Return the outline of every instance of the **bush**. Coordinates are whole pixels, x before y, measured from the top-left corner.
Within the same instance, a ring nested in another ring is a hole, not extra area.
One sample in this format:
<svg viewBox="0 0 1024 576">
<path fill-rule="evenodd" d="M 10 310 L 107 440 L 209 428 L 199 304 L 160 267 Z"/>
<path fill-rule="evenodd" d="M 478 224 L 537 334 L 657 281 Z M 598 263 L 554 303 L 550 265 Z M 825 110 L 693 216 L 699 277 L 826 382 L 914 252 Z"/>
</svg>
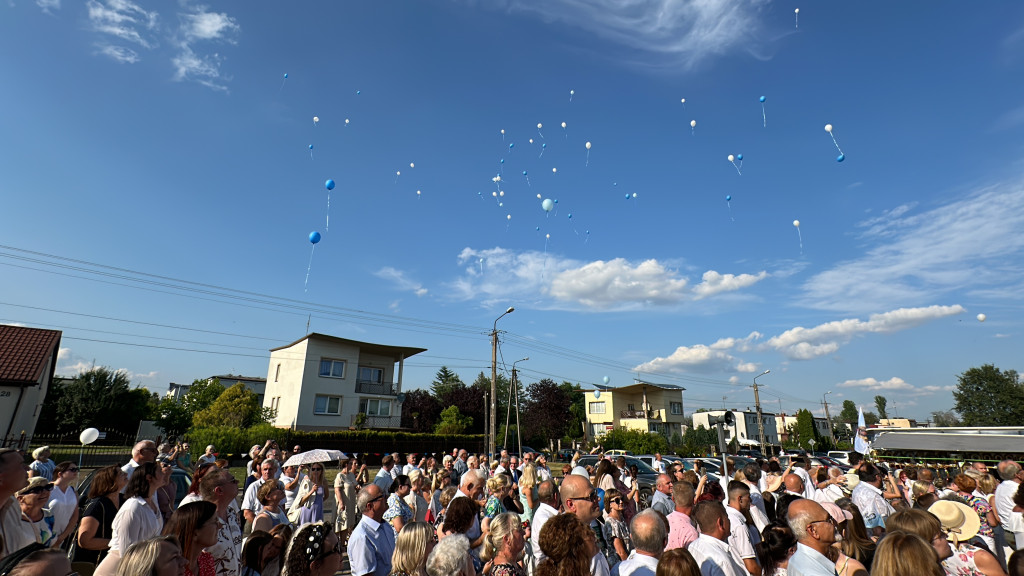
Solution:
<svg viewBox="0 0 1024 576">
<path fill-rule="evenodd" d="M 622 449 L 637 454 L 668 453 L 668 443 L 663 435 L 637 430 L 623 429 L 619 428 L 607 432 L 601 439 L 601 445 L 606 449 Z"/>
</svg>

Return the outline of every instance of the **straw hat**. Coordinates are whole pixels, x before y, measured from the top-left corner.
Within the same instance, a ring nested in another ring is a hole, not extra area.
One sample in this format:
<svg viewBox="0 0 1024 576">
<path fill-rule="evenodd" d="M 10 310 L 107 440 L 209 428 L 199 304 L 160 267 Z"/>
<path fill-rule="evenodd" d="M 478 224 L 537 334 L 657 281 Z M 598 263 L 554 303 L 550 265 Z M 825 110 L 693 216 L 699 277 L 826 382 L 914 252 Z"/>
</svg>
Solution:
<svg viewBox="0 0 1024 576">
<path fill-rule="evenodd" d="M 52 483 L 44 477 L 37 477 L 30 478 L 28 484 L 16 493 L 16 496 L 21 496 L 26 494 L 31 490 L 45 486 L 49 485 L 52 486 Z"/>
<path fill-rule="evenodd" d="M 980 528 L 980 518 L 976 511 L 963 503 L 949 500 L 938 500 L 927 510 L 938 518 L 949 540 L 955 544 L 969 540 L 977 534 Z"/>
<path fill-rule="evenodd" d="M 32 453 L 33 459 L 39 459 L 40 455 L 51 450 L 49 446 L 42 446 L 35 449 Z"/>
<path fill-rule="evenodd" d="M 848 473 L 844 475 L 847 481 L 845 486 L 847 490 L 851 491 L 860 483 L 860 479 L 858 474 L 854 473 Z"/>
</svg>

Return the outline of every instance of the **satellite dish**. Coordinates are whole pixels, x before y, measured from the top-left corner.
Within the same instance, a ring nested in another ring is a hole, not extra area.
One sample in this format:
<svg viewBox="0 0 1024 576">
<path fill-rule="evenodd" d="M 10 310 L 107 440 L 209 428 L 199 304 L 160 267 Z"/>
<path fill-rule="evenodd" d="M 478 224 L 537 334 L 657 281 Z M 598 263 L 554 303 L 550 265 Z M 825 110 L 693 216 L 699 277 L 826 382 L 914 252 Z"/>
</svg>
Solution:
<svg viewBox="0 0 1024 576">
<path fill-rule="evenodd" d="M 399 393 L 397 396 L 397 402 L 400 403 L 404 403 L 404 402 L 406 398 L 406 394 L 404 393 Z"/>
<path fill-rule="evenodd" d="M 601 389 L 597 389 L 594 393 L 595 398 L 600 398 L 601 391 L 599 390 Z"/>
</svg>

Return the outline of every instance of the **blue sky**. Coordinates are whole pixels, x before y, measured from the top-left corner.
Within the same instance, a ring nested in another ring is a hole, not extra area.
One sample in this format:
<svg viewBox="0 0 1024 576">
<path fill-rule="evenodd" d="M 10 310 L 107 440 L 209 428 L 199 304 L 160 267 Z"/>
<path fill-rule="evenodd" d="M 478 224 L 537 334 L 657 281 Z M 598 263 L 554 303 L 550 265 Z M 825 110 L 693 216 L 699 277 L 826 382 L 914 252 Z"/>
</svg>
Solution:
<svg viewBox="0 0 1024 576">
<path fill-rule="evenodd" d="M 517 311 L 501 320 L 503 361 L 522 359 L 523 378 L 626 385 L 636 378 L 686 386 L 686 408 L 753 405 L 751 378 L 763 371 L 765 409 L 792 411 L 850 399 L 869 408 L 876 393 L 888 396 L 890 413 L 920 418 L 950 406 L 957 373 L 984 363 L 1019 369 L 1024 271 L 1024 95 L 1024 7 L 1015 3 L 960 4 L 601 0 L 365 2 L 221 3 L 39 0 L 8 0 L 0 9 L 0 198 L 0 321 L 65 330 L 59 372 L 68 375 L 94 362 L 130 372 L 135 383 L 155 389 L 220 372 L 266 376 L 267 349 L 292 342 L 310 330 L 360 340 L 428 348 L 406 364 L 406 388 L 427 385 L 440 365 L 450 365 L 468 381 L 490 366 L 488 330 L 508 305 Z M 846 159 L 841 164 L 824 124 L 830 124 Z M 335 179 L 327 228 L 326 178 Z M 310 263 L 310 231 L 323 234 Z M 743 154 L 742 175 L 726 158 Z M 549 214 L 540 207 L 544 197 L 559 201 Z"/>
</svg>

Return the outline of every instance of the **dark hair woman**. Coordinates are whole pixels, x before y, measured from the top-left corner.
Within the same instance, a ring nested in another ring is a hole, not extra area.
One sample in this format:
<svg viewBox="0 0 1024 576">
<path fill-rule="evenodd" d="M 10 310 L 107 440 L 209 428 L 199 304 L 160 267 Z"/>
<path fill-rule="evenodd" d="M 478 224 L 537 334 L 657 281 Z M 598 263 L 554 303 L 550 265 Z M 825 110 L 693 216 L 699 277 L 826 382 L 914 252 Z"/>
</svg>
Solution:
<svg viewBox="0 0 1024 576">
<path fill-rule="evenodd" d="M 216 517 L 217 507 L 213 503 L 202 501 L 183 505 L 174 511 L 164 528 L 163 534 L 175 536 L 181 544 L 182 553 L 188 562 L 187 567 L 187 574 L 193 576 L 216 576 L 216 565 L 213 555 L 203 549 L 218 543 L 218 522 Z"/>
<path fill-rule="evenodd" d="M 119 509 L 113 521 L 109 552 L 97 569 L 96 576 L 110 576 L 115 573 L 122 555 L 132 544 L 158 536 L 163 526 L 163 519 L 153 497 L 156 491 L 166 480 L 162 467 L 154 462 L 147 462 L 137 466 L 128 481 L 124 494 L 126 499 Z"/>
</svg>

